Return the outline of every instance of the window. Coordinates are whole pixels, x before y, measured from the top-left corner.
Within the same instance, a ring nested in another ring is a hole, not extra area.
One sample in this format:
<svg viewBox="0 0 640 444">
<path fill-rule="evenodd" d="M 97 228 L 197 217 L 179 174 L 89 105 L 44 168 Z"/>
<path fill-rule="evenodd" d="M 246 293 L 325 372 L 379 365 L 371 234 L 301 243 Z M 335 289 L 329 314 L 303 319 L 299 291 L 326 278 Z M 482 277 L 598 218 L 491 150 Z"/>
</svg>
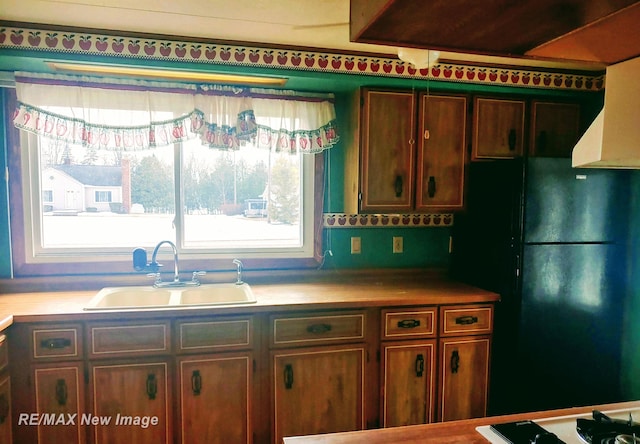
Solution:
<svg viewBox="0 0 640 444">
<path fill-rule="evenodd" d="M 139 152 L 89 151 L 84 147 L 64 145 L 37 135 L 23 133 L 23 158 L 30 159 L 22 183 L 25 194 L 26 211 L 32 227 L 26 227 L 28 250 L 34 252 L 29 263 L 130 260 L 132 248 L 143 246 L 149 250 L 162 240 L 172 240 L 179 246 L 181 259 L 241 258 L 312 258 L 314 251 L 314 155 L 272 153 L 252 146 L 243 146 L 239 151 L 222 151 L 205 147 L 197 140 Z M 55 182 L 60 201 L 55 200 L 53 191 L 42 189 L 47 182 Z M 114 191 L 91 190 L 97 186 L 114 186 Z M 41 203 L 29 196 L 42 196 Z"/>
<path fill-rule="evenodd" d="M 108 202 L 112 202 L 112 198 L 111 191 L 95 191 L 95 202 L 100 203 L 105 202 L 110 203 Z"/>
<path fill-rule="evenodd" d="M 251 259 L 251 268 L 317 267 L 321 237 L 320 223 L 322 210 L 324 158 L 315 154 L 335 145 L 338 139 L 331 95 L 286 91 L 209 87 L 198 93 L 192 86 L 174 85 L 175 92 L 158 85 L 108 79 L 86 84 L 62 75 L 49 84 L 50 76 L 33 74 L 37 79 L 16 77 L 17 105 L 13 120 L 19 130 L 20 154 L 10 164 L 22 167 L 19 182 L 9 185 L 21 190 L 21 202 L 11 201 L 24 217 L 12 223 L 12 235 L 18 256 L 13 261 L 18 274 L 39 274 L 132 272 L 131 253 L 137 246 L 150 250 L 164 239 L 176 243 L 184 270 L 217 269 L 220 262 L 230 267 L 232 258 Z"/>
</svg>

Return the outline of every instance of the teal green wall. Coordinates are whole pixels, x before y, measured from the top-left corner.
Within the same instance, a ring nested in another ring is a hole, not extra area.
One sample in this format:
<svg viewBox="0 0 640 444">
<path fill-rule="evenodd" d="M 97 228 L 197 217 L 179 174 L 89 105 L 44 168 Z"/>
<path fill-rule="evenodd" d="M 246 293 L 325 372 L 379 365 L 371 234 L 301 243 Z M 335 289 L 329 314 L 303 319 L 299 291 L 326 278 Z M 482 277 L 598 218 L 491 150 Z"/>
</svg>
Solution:
<svg viewBox="0 0 640 444">
<path fill-rule="evenodd" d="M 2 144 L 2 149 L 0 152 L 0 173 L 3 177 L 0 181 L 0 278 L 7 278 L 11 277 L 10 234 L 9 227 L 8 183 L 7 185 L 5 170 L 7 172 L 7 147 L 8 145 L 6 128 L 4 122 L 7 122 L 7 111 L 5 105 L 0 110 L 0 121 L 3 123 L 0 128 L 0 133 Z M 0 93 L 1 103 L 4 104 L 7 90 L 0 88 Z"/>
<path fill-rule="evenodd" d="M 526 97 L 574 98 L 584 102 L 584 122 L 589 122 L 601 106 L 602 94 L 590 92 L 559 91 L 438 81 L 333 73 L 319 73 L 311 71 L 292 71 L 252 67 L 242 68 L 242 73 L 276 75 L 285 76 L 289 79 L 285 87 L 290 89 L 334 92 L 336 99 L 336 111 L 341 142 L 328 154 L 326 167 L 327 175 L 324 208 L 326 213 L 341 213 L 345 211 L 343 186 L 344 182 L 345 146 L 353 141 L 348 139 L 357 131 L 358 122 L 354 120 L 351 104 L 360 87 L 366 86 L 425 89 L 429 87 L 430 91 L 478 94 L 516 94 Z M 447 267 L 449 262 L 449 243 L 450 229 L 446 227 L 413 228 L 344 228 L 324 230 L 324 240 L 326 255 L 324 268 Z M 134 65 L 141 62 L 122 58 L 112 58 L 54 53 L 37 53 L 15 50 L 5 50 L 0 53 L 0 64 L 4 69 L 43 72 L 51 70 L 42 60 L 67 60 L 74 58 L 86 62 L 102 62 Z M 8 277 L 11 273 L 6 185 L 3 181 L 0 191 L 0 202 L 2 206 L 0 214 L 0 277 Z M 209 66 L 175 62 L 146 61 L 144 66 L 152 66 L 200 70 L 214 69 Z M 404 240 L 404 253 L 394 254 L 391 248 L 392 236 L 402 236 Z M 354 236 L 361 237 L 362 253 L 357 255 L 350 254 L 350 239 Z M 238 72 L 238 67 L 215 65 L 215 71 Z M 7 145 L 5 141 L 1 158 L 4 166 Z M 6 129 L 3 125 L 3 140 L 6 140 Z"/>
</svg>

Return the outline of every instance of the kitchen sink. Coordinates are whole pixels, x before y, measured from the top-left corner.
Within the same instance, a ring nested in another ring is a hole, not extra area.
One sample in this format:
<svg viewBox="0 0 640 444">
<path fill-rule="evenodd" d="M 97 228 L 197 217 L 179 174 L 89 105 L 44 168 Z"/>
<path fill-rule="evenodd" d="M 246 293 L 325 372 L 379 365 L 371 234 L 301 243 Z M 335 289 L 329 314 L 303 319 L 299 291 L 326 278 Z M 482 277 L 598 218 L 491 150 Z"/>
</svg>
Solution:
<svg viewBox="0 0 640 444">
<path fill-rule="evenodd" d="M 245 283 L 240 284 L 229 283 L 225 284 L 211 284 L 194 287 L 186 288 L 181 291 L 179 305 L 212 305 L 227 304 L 254 303 L 256 300 L 249 285 Z"/>
<path fill-rule="evenodd" d="M 199 286 L 185 287 L 157 288 L 149 286 L 115 287 L 108 287 L 101 290 L 90 300 L 84 310 L 144 309 L 189 306 L 199 306 L 226 305 L 256 303 L 251 287 L 247 284 L 221 283 L 219 284 L 204 284 Z"/>
</svg>

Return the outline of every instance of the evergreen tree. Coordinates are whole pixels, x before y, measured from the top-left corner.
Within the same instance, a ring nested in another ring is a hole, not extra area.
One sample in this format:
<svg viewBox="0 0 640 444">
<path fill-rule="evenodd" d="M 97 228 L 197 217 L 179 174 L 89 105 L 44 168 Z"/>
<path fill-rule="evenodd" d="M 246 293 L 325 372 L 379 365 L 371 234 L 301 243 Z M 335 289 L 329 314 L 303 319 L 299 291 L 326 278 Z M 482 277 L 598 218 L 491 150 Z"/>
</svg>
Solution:
<svg viewBox="0 0 640 444">
<path fill-rule="evenodd" d="M 268 213 L 271 222 L 278 222 L 288 224 L 298 223 L 299 219 L 299 210 L 300 198 L 297 184 L 299 175 L 299 170 L 296 157 L 285 155 L 279 155 L 272 168 L 269 190 L 269 196 Z"/>
</svg>

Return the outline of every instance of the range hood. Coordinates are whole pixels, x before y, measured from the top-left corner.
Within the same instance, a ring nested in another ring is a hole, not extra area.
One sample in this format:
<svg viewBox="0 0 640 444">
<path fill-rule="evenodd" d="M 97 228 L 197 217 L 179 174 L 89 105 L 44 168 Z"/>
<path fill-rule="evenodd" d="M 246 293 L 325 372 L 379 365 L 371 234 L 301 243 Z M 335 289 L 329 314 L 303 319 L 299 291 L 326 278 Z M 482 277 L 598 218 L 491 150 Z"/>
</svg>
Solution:
<svg viewBox="0 0 640 444">
<path fill-rule="evenodd" d="M 615 168 L 640 169 L 640 57 L 607 67 L 606 74 L 605 96 L 603 108 L 581 139 L 577 143 L 572 154 L 572 166 L 588 168 Z"/>
</svg>

